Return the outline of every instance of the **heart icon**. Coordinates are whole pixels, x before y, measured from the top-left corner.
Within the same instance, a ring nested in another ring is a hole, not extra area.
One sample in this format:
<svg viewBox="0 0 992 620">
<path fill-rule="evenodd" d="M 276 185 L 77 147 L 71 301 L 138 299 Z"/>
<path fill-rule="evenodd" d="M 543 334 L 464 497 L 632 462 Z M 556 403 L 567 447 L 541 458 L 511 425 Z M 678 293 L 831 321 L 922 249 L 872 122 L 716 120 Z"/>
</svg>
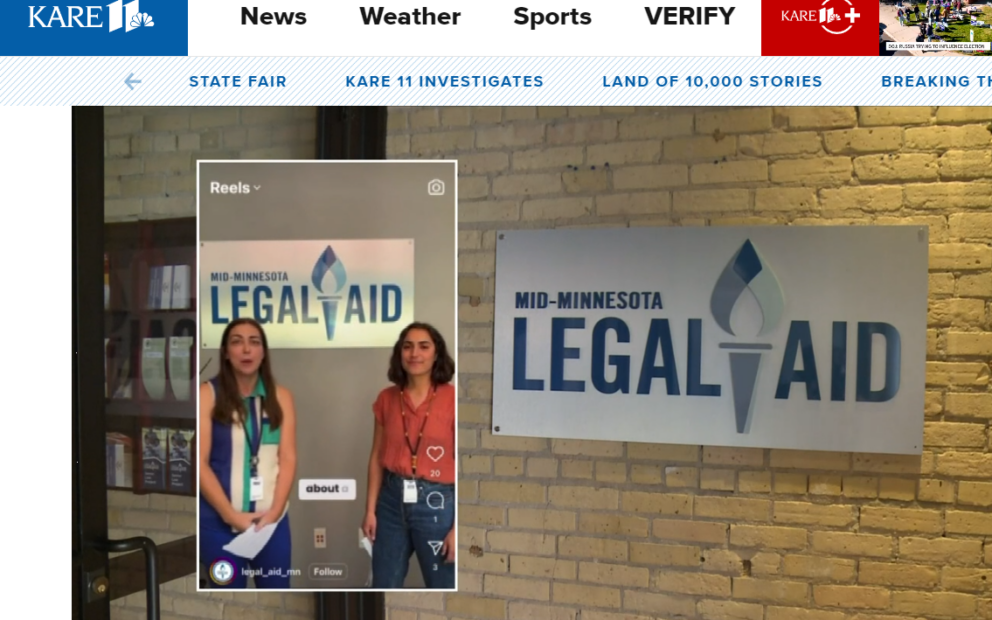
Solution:
<svg viewBox="0 0 992 620">
<path fill-rule="evenodd" d="M 431 446 L 427 448 L 426 454 L 432 461 L 436 462 L 442 458 L 444 451 L 443 447 L 439 446 Z"/>
</svg>

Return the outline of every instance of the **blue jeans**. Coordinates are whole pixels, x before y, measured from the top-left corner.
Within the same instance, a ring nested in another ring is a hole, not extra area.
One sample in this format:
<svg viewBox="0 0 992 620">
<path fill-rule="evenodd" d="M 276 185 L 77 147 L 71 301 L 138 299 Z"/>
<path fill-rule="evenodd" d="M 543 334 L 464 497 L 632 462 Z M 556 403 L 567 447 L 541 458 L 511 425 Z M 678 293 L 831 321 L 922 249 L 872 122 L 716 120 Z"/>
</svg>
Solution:
<svg viewBox="0 0 992 620">
<path fill-rule="evenodd" d="M 253 578 L 254 587 L 258 589 L 290 589 L 290 578 L 287 570 L 291 568 L 291 539 L 288 514 L 278 524 L 270 539 L 256 557 L 251 560 L 235 556 L 223 550 L 224 546 L 231 542 L 236 536 L 229 527 L 219 528 L 202 523 L 199 531 L 200 560 L 207 573 L 206 575 L 210 589 L 243 589 L 247 587 L 249 575 Z M 233 578 L 229 583 L 222 585 L 211 579 L 210 571 L 212 565 L 221 560 L 227 560 L 234 568 Z"/>
<path fill-rule="evenodd" d="M 403 503 L 404 479 L 386 470 L 376 506 L 376 531 L 372 557 L 373 589 L 402 589 L 407 575 L 410 557 L 415 552 L 427 589 L 453 589 L 455 585 L 455 563 L 446 563 L 439 546 L 455 525 L 454 486 L 430 482 L 417 479 L 417 503 Z"/>
</svg>

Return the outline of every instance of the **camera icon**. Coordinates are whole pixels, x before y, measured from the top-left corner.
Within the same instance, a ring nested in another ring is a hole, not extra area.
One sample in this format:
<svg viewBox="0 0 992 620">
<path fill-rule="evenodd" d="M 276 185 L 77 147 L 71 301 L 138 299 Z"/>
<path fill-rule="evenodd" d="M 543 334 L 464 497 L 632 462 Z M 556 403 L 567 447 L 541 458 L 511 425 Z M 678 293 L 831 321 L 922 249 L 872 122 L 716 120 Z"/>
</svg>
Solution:
<svg viewBox="0 0 992 620">
<path fill-rule="evenodd" d="M 428 184 L 428 196 L 443 196 L 445 193 L 445 183 L 438 179 L 432 179 Z"/>
</svg>

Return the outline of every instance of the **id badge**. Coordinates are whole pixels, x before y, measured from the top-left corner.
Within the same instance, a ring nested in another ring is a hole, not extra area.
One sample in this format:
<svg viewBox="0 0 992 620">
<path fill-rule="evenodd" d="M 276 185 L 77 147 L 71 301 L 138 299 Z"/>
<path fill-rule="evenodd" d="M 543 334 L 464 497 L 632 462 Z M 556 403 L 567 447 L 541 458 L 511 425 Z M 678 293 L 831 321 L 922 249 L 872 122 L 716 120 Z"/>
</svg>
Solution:
<svg viewBox="0 0 992 620">
<path fill-rule="evenodd" d="M 262 500 L 264 496 L 263 491 L 263 482 L 261 477 L 256 476 L 251 478 L 250 483 L 250 501 L 258 501 Z"/>
<path fill-rule="evenodd" d="M 417 503 L 417 488 L 416 481 L 412 480 L 405 480 L 404 483 L 403 499 L 404 503 Z"/>
</svg>

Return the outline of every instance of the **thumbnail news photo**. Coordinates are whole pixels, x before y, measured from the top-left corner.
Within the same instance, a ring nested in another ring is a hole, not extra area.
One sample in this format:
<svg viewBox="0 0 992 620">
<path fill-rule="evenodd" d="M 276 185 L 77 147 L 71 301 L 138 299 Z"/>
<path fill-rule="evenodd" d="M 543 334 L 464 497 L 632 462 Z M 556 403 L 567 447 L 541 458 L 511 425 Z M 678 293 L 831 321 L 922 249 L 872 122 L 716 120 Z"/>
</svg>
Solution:
<svg viewBox="0 0 992 620">
<path fill-rule="evenodd" d="M 455 162 L 234 160 L 198 162 L 199 386 L 199 564 L 208 588 L 321 589 L 455 589 L 455 571 Z"/>
<path fill-rule="evenodd" d="M 880 55 L 889 56 L 921 55 L 926 56 L 956 56 L 960 55 L 979 56 L 992 56 L 989 45 L 992 41 L 992 4 L 987 0 L 889 0 L 880 2 L 879 19 Z"/>
</svg>

